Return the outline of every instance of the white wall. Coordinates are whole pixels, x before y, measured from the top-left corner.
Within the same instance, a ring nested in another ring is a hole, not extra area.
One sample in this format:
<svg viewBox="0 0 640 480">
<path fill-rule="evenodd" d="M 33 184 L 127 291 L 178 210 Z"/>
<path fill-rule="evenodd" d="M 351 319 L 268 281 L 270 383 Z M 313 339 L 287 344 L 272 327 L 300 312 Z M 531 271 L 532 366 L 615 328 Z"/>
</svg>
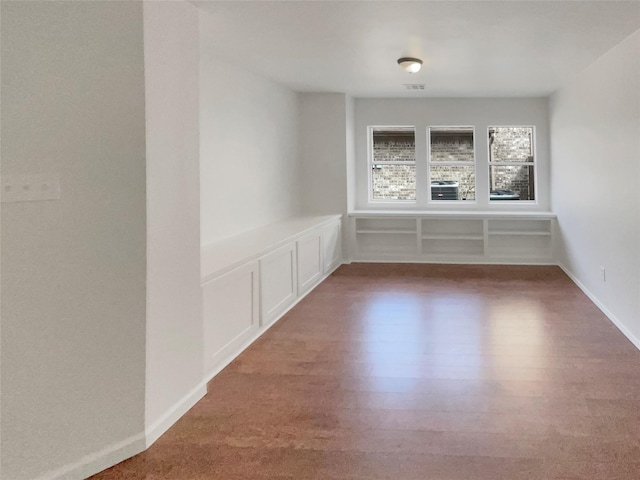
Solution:
<svg viewBox="0 0 640 480">
<path fill-rule="evenodd" d="M 347 182 L 347 210 L 352 212 L 355 208 L 356 176 L 355 134 L 355 100 L 351 97 L 346 97 L 346 112 L 347 116 L 346 125 L 347 159 L 346 157 Z"/>
<path fill-rule="evenodd" d="M 144 2 L 144 38 L 146 102 L 147 172 L 147 288 L 146 423 L 147 443 L 152 442 L 206 392 L 203 383 L 203 335 L 200 281 L 199 142 L 199 59 L 198 9 L 187 2 Z"/>
<path fill-rule="evenodd" d="M 353 182 L 353 176 L 348 173 L 354 162 L 353 125 L 354 104 L 353 99 L 341 93 L 300 93 L 298 97 L 299 107 L 299 138 L 298 145 L 301 170 L 300 168 L 301 203 L 304 213 L 315 214 L 343 214 L 343 231 L 346 226 L 349 203 L 354 198 L 348 182 Z M 343 241 L 342 251 L 347 254 L 348 242 Z"/>
<path fill-rule="evenodd" d="M 218 59 L 215 54 L 215 25 L 209 13 L 202 12 L 201 17 L 201 97 L 200 125 L 201 131 L 201 241 L 203 245 L 291 216 L 299 212 L 299 165 L 297 155 L 297 94 L 270 80 Z"/>
<path fill-rule="evenodd" d="M 525 210 L 548 211 L 550 204 L 548 186 L 550 181 L 549 172 L 548 114 L 546 98 L 507 98 L 485 99 L 462 98 L 456 99 L 445 98 L 419 99 L 355 99 L 356 181 L 356 209 L 383 208 L 422 209 L 427 208 L 426 198 L 419 199 L 415 204 L 382 203 L 368 202 L 367 126 L 416 126 L 416 138 L 417 178 L 427 178 L 426 158 L 427 154 L 427 126 L 475 126 L 477 204 L 462 202 L 450 205 L 440 203 L 428 205 L 428 209 L 465 209 L 496 210 L 510 208 Z M 516 125 L 532 125 L 536 127 L 537 204 L 521 204 L 510 206 L 496 201 L 489 206 L 488 145 L 488 126 L 501 126 Z"/>
<path fill-rule="evenodd" d="M 61 200 L 2 204 L 2 276 L 1 281 L 2 297 L 2 478 L 18 480 L 75 468 L 85 455 L 124 448 L 130 454 L 140 447 L 144 421 L 145 348 L 145 147 L 142 6 L 139 2 L 1 2 L 2 91 L 2 178 L 15 174 L 58 174 L 61 186 Z"/>
<path fill-rule="evenodd" d="M 559 231 L 558 260 L 594 299 L 640 348 L 640 147 L 640 32 L 636 32 L 590 66 L 569 84 L 554 94 L 550 102 L 552 170 L 552 206 L 558 217 Z M 600 279 L 600 266 L 606 267 L 606 283 Z"/>
<path fill-rule="evenodd" d="M 308 213 L 326 214 L 347 213 L 347 194 L 346 163 L 347 149 L 346 124 L 347 118 L 345 93 L 300 93 L 299 98 L 299 156 L 301 164 L 301 204 L 304 211 Z"/>
</svg>

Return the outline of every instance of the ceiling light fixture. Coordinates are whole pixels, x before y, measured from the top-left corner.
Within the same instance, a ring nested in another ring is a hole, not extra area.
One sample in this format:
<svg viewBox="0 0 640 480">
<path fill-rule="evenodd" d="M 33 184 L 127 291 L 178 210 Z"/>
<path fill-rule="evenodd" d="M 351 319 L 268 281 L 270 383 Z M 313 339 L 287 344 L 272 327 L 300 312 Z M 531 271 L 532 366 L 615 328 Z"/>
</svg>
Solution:
<svg viewBox="0 0 640 480">
<path fill-rule="evenodd" d="M 397 60 L 397 63 L 405 70 L 410 73 L 414 73 L 419 72 L 421 68 L 423 63 L 421 59 L 410 57 L 404 57 Z"/>
</svg>

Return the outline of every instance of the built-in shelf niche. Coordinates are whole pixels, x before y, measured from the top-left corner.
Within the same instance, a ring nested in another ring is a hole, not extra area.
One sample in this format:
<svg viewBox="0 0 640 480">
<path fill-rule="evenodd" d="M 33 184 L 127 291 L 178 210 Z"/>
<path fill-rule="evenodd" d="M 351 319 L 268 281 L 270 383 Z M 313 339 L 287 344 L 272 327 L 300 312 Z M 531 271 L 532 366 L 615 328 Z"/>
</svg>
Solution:
<svg viewBox="0 0 640 480">
<path fill-rule="evenodd" d="M 355 220 L 355 227 L 357 239 L 356 243 L 359 255 L 384 257 L 413 256 L 417 255 L 417 220 L 413 218 L 359 218 Z"/>
<path fill-rule="evenodd" d="M 426 212 L 413 214 L 404 212 L 396 216 L 391 213 L 379 215 L 363 214 L 351 214 L 352 243 L 354 247 L 352 259 L 356 261 L 400 261 L 478 263 L 552 263 L 552 235 L 555 216 L 551 214 L 519 214 L 495 212 L 473 213 Z"/>
<path fill-rule="evenodd" d="M 458 256 L 470 257 L 483 256 L 484 252 L 484 246 L 483 239 L 464 239 L 460 238 L 456 239 L 426 239 L 422 238 L 422 254 L 428 257 L 445 257 Z"/>
<path fill-rule="evenodd" d="M 488 233 L 491 235 L 528 235 L 551 236 L 551 221 L 547 219 L 488 219 Z"/>
<path fill-rule="evenodd" d="M 488 239 L 487 254 L 490 258 L 521 259 L 524 261 L 550 257 L 550 236 L 530 234 L 502 234 L 490 235 Z"/>
<path fill-rule="evenodd" d="M 421 230 L 421 239 L 422 255 L 431 256 L 482 256 L 484 252 L 484 223 L 482 219 L 452 219 L 431 218 L 420 220 Z"/>
<path fill-rule="evenodd" d="M 417 231 L 417 223 L 416 219 L 397 218 L 361 218 L 356 220 L 356 229 L 357 233 L 372 234 L 406 234 L 415 235 Z"/>
<path fill-rule="evenodd" d="M 488 219 L 487 256 L 495 258 L 533 260 L 540 258 L 547 258 L 551 256 L 551 240 L 552 224 L 550 219 Z"/>
</svg>

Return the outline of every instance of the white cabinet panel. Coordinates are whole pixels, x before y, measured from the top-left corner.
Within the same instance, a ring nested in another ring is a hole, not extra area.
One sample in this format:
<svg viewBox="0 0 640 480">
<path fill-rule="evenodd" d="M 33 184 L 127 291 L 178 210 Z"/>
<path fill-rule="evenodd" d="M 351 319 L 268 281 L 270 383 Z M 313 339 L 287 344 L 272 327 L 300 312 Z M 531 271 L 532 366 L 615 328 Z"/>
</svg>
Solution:
<svg viewBox="0 0 640 480">
<path fill-rule="evenodd" d="M 294 302 L 297 297 L 295 243 L 292 242 L 266 255 L 260 259 L 261 324 L 265 325 L 270 323 L 277 318 Z"/>
<path fill-rule="evenodd" d="M 211 378 L 260 335 L 300 299 L 315 287 L 328 272 L 342 261 L 340 249 L 340 215 L 325 215 L 312 217 L 296 217 L 271 224 L 203 247 L 201 253 L 201 270 L 203 301 L 203 326 L 205 353 L 204 364 L 207 375 Z"/>
<path fill-rule="evenodd" d="M 203 286 L 204 342 L 206 363 L 205 367 L 208 372 L 213 369 L 229 355 L 235 352 L 258 328 L 258 262 L 254 261 L 230 272 L 207 282 Z"/>
<path fill-rule="evenodd" d="M 296 241 L 297 257 L 297 276 L 298 294 L 302 294 L 318 282 L 322 274 L 321 251 L 321 238 L 319 233 L 314 233 Z"/>
<path fill-rule="evenodd" d="M 324 228 L 322 232 L 323 258 L 323 273 L 327 273 L 337 267 L 342 261 L 342 246 L 341 223 L 339 220 Z"/>
</svg>

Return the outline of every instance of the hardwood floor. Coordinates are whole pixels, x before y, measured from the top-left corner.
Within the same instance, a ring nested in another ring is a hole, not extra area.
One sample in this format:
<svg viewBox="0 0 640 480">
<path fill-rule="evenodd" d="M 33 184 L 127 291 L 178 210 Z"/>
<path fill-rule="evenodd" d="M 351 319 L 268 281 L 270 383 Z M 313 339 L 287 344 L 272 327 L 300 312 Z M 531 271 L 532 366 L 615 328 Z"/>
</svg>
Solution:
<svg viewBox="0 0 640 480">
<path fill-rule="evenodd" d="M 640 353 L 557 267 L 354 264 L 342 267 L 318 287 L 211 382 L 207 396 L 145 452 L 91 478 L 95 480 L 135 479 L 252 480 L 274 479 L 407 480 L 640 480 Z"/>
</svg>

